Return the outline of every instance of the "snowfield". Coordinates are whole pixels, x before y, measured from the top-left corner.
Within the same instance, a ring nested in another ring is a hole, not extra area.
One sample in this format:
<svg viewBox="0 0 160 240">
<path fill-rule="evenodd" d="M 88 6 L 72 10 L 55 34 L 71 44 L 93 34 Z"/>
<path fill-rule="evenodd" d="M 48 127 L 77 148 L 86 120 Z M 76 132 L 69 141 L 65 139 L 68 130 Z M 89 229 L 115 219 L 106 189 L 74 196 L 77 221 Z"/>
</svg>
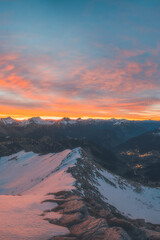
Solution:
<svg viewBox="0 0 160 240">
<path fill-rule="evenodd" d="M 72 151 L 68 150 L 55 154 L 40 155 L 30 152 L 26 152 L 22 151 L 7 157 L 0 158 L 0 231 L 0 240 L 9 240 L 13 239 L 20 240 L 41 240 L 48 239 L 54 236 L 66 234 L 70 231 L 66 228 L 51 224 L 43 219 L 48 217 L 57 218 L 57 213 L 51 212 L 45 213 L 45 216 L 41 216 L 44 210 L 50 209 L 57 205 L 54 203 L 40 203 L 44 200 L 52 196 L 46 196 L 47 193 L 51 193 L 63 190 L 70 190 L 74 188 L 73 185 L 75 180 L 69 173 L 65 173 L 69 166 L 72 166 L 80 156 L 79 150 L 78 148 Z"/>
<path fill-rule="evenodd" d="M 96 186 L 104 198 L 106 202 L 115 207 L 124 215 L 134 219 L 138 218 L 142 218 L 149 222 L 156 224 L 160 224 L 160 188 L 153 188 L 140 185 L 140 184 L 129 181 L 126 180 L 105 170 L 98 170 L 102 178 L 96 178 L 97 185 Z"/>
<path fill-rule="evenodd" d="M 74 184 L 76 180 L 67 171 L 68 168 L 76 165 L 77 159 L 81 158 L 83 161 L 83 167 L 85 170 L 87 158 L 83 158 L 83 151 L 80 147 L 73 150 L 66 150 L 55 154 L 51 153 L 44 155 L 34 154 L 36 153 L 22 151 L 12 155 L 0 158 L 0 239 L 3 240 L 47 240 L 54 236 L 67 234 L 69 232 L 67 228 L 51 224 L 43 218 L 58 218 L 62 216 L 54 212 L 43 212 L 56 206 L 56 203 L 50 202 L 42 202 L 45 200 L 54 197 L 54 195 L 47 195 L 48 193 L 52 193 L 64 190 L 70 190 L 75 188 Z M 132 218 L 143 218 L 147 221 L 160 224 L 160 188 L 149 188 L 136 183 L 130 182 L 103 169 L 95 169 L 93 166 L 93 180 L 91 182 L 101 194 L 103 196 L 103 200 L 117 208 L 123 214 Z M 83 174 L 83 172 L 76 171 L 79 174 Z"/>
</svg>

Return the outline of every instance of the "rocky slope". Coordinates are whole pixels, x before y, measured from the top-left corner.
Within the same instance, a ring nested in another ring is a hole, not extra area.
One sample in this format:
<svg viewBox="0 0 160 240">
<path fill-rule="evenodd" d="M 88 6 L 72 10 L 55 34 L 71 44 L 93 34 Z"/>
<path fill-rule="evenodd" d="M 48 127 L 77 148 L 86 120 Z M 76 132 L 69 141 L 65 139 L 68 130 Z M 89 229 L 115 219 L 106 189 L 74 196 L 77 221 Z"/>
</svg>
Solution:
<svg viewBox="0 0 160 240">
<path fill-rule="evenodd" d="M 120 161 L 122 160 L 122 162 L 127 163 L 127 167 L 124 171 L 123 175 L 128 178 L 136 180 L 139 182 L 152 186 L 159 186 L 160 184 L 160 173 L 159 175 L 160 169 L 160 130 L 159 128 L 155 130 L 148 132 L 137 137 L 135 137 L 129 140 L 117 147 L 116 151 Z"/>
<path fill-rule="evenodd" d="M 63 214 L 60 219 L 44 218 L 52 224 L 56 224 L 60 226 L 68 227 L 70 233 L 66 235 L 57 237 L 53 237 L 52 240 L 66 240 L 64 239 L 72 240 L 76 240 L 80 239 L 85 240 L 101 240 L 99 239 L 108 240 L 146 240 L 156 240 L 160 239 L 160 226 L 147 223 L 142 219 L 131 220 L 125 218 L 116 212 L 112 207 L 108 206 L 106 207 L 94 200 L 90 198 L 85 198 L 74 192 L 58 192 L 53 194 L 55 198 L 48 199 L 47 201 L 53 202 L 57 201 L 58 205 L 59 206 L 54 208 L 49 211 L 57 212 Z"/>
<path fill-rule="evenodd" d="M 99 179 L 104 180 L 103 176 L 101 174 L 102 169 L 100 165 L 96 164 L 93 160 L 91 155 L 81 150 L 81 158 L 77 159 L 75 166 L 68 169 L 68 170 L 76 180 L 75 184 L 76 189 L 71 192 L 61 192 L 55 193 L 50 196 L 54 196 L 54 200 L 51 198 L 47 201 L 56 201 L 59 206 L 51 210 L 63 214 L 62 218 L 58 219 L 47 219 L 50 223 L 68 227 L 70 231 L 70 234 L 64 236 L 51 238 L 54 240 L 67 239 L 73 240 L 80 239 L 89 240 L 93 239 L 97 240 L 101 239 L 108 240 L 112 239 L 115 240 L 156 240 L 160 239 L 160 225 L 150 223 L 141 218 L 135 218 L 130 215 L 126 216 L 113 205 L 110 204 L 110 198 L 114 197 L 113 192 L 110 191 L 109 185 L 115 188 L 114 184 L 116 184 L 113 180 L 105 178 L 105 187 L 100 193 L 100 188 L 102 185 L 96 180 Z M 118 178 L 116 189 L 119 184 L 122 189 L 124 196 L 123 202 L 126 200 L 125 192 L 127 184 L 124 185 L 123 179 Z M 147 201 L 142 203 L 141 208 L 145 208 L 145 212 L 149 207 L 144 204 L 151 204 L 146 195 L 145 196 Z M 134 184 L 135 189 L 138 193 L 136 197 L 140 194 L 141 195 L 140 191 L 142 186 Z M 159 214 L 157 212 L 156 222 L 160 224 Z M 118 202 L 122 201 L 117 189 L 117 194 L 116 198 L 119 198 Z M 131 202 L 129 208 L 132 208 L 135 203 Z M 160 189 L 157 189 L 157 198 L 160 193 Z M 155 211 L 160 211 L 160 205 L 158 207 Z M 125 202 L 126 208 L 127 210 L 127 202 Z M 107 195 L 103 193 L 107 191 Z M 144 214 L 142 210 L 140 214 Z M 158 205 L 160 202 L 158 199 Z M 115 204 L 117 208 L 119 206 Z"/>
<path fill-rule="evenodd" d="M 67 148 L 72 149 L 79 146 L 86 150 L 87 149 L 91 149 L 94 159 L 98 161 L 103 167 L 110 170 L 116 174 L 121 176 L 141 183 L 150 186 L 160 186 L 160 177 L 159 173 L 160 169 L 160 136 L 159 131 L 160 125 L 160 121 L 130 121 L 123 119 L 96 120 L 92 119 L 83 120 L 81 119 L 74 120 L 66 118 L 57 121 L 53 120 L 44 120 L 38 117 L 36 117 L 27 120 L 19 121 L 9 118 L 0 119 L 0 156 L 8 155 L 22 150 L 31 151 L 43 154 L 50 152 L 57 152 L 62 151 Z"/>
<path fill-rule="evenodd" d="M 0 119 L 0 137 L 5 137 L 9 136 L 11 137 L 30 138 L 36 140 L 38 140 L 44 137 L 49 137 L 52 141 L 59 140 L 68 138 L 75 139 L 85 139 L 93 143 L 101 146 L 107 149 L 110 149 L 120 144 L 133 137 L 138 136 L 148 131 L 156 129 L 160 126 L 160 121 L 132 121 L 116 119 L 103 120 L 93 119 L 82 120 L 82 119 L 73 120 L 68 118 L 64 118 L 58 121 L 52 120 L 44 120 L 38 117 L 35 117 L 27 120 L 19 121 L 13 119 L 9 117 Z"/>
</svg>

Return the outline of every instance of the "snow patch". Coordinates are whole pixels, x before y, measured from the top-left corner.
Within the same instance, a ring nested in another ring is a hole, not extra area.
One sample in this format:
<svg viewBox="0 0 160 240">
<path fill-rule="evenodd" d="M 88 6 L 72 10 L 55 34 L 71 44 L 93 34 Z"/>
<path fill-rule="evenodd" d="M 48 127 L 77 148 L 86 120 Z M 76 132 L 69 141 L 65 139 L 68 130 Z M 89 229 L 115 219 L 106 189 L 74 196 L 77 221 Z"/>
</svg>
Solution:
<svg viewBox="0 0 160 240">
<path fill-rule="evenodd" d="M 7 118 L 1 118 L 0 120 L 3 124 L 8 125 L 13 125 L 11 124 L 16 123 L 18 122 L 10 117 Z"/>
<path fill-rule="evenodd" d="M 131 218 L 144 218 L 146 221 L 151 222 L 156 224 L 160 224 L 160 188 L 153 188 L 144 186 L 137 183 L 129 182 L 126 180 L 118 176 L 113 174 L 106 170 L 100 171 L 102 170 L 98 170 L 101 176 L 101 178 L 97 178 L 97 184 L 96 186 L 104 198 L 106 202 L 107 202 L 115 207 L 125 215 Z"/>
<path fill-rule="evenodd" d="M 56 206 L 56 203 L 50 202 L 43 202 L 43 201 L 54 197 L 54 195 L 46 195 L 49 193 L 53 193 L 58 191 L 74 189 L 74 183 L 75 179 L 67 172 L 68 167 L 73 165 L 80 156 L 80 148 L 72 150 L 66 150 L 57 154 L 51 153 L 44 155 L 34 154 L 36 153 L 22 151 L 12 155 L 0 158 L 0 226 L 1 224 L 0 235 L 2 240 L 8 240 L 12 239 L 21 240 L 23 239 L 28 240 L 39 240 L 48 239 L 54 236 L 68 234 L 69 232 L 67 228 L 58 226 L 45 221 L 44 218 L 57 218 L 61 216 L 56 213 L 46 212 L 42 214 L 43 210 L 51 209 Z"/>
</svg>

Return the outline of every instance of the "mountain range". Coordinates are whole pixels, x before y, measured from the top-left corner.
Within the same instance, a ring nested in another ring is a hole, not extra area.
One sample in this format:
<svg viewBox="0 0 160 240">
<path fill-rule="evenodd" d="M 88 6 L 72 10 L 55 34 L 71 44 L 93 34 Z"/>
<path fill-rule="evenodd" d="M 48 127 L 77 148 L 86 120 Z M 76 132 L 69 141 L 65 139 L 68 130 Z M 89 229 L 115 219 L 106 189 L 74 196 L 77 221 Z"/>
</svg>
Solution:
<svg viewBox="0 0 160 240">
<path fill-rule="evenodd" d="M 43 120 L 38 117 L 20 121 L 9 118 L 0 118 L 0 194 L 1 224 L 3 231 L 0 229 L 1 239 L 9 240 L 15 238 L 19 240 L 25 239 L 42 240 L 74 240 L 78 239 L 87 240 L 111 240 L 160 240 L 160 179 L 159 175 L 160 169 L 160 121 L 135 121 L 111 119 L 107 120 L 81 119 L 74 120 L 66 118 L 57 121 L 53 120 Z"/>
</svg>

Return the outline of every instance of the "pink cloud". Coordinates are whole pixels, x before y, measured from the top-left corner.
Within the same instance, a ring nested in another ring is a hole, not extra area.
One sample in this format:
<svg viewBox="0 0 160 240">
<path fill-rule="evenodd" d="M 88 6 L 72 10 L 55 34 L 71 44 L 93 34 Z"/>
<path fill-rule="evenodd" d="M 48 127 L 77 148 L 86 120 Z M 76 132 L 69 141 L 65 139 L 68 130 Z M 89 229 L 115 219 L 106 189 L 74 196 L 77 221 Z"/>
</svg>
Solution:
<svg viewBox="0 0 160 240">
<path fill-rule="evenodd" d="M 158 65 L 153 58 L 150 59 L 144 63 L 140 63 L 133 61 L 128 61 L 125 59 L 119 58 L 119 54 L 116 60 L 104 58 L 96 61 L 86 62 L 84 57 L 79 58 L 73 62 L 69 62 L 65 59 L 59 60 L 46 55 L 36 56 L 25 56 L 14 53 L 10 54 L 0 55 L 0 63 L 1 67 L 0 78 L 0 91 L 8 93 L 8 105 L 11 105 L 16 108 L 22 108 L 24 100 L 25 101 L 24 108 L 28 109 L 33 107 L 39 109 L 39 106 L 43 106 L 41 113 L 47 114 L 56 113 L 56 114 L 65 113 L 75 114 L 77 117 L 79 112 L 84 115 L 113 116 L 117 115 L 122 116 L 135 112 L 139 113 L 147 110 L 149 106 L 160 101 L 152 97 L 153 92 L 159 89 L 159 83 L 157 80 L 157 76 L 159 76 L 160 72 Z M 14 93 L 19 98 L 22 103 L 14 101 L 14 104 L 10 104 L 9 94 Z M 123 55 L 124 57 L 135 56 L 143 52 L 134 53 L 130 51 L 126 51 Z M 147 101 L 143 96 L 146 90 L 149 92 L 150 100 Z M 7 104 L 7 96 L 5 96 L 5 100 L 1 100 L 1 106 Z M 132 97 L 139 99 L 142 99 L 133 102 Z"/>
</svg>

